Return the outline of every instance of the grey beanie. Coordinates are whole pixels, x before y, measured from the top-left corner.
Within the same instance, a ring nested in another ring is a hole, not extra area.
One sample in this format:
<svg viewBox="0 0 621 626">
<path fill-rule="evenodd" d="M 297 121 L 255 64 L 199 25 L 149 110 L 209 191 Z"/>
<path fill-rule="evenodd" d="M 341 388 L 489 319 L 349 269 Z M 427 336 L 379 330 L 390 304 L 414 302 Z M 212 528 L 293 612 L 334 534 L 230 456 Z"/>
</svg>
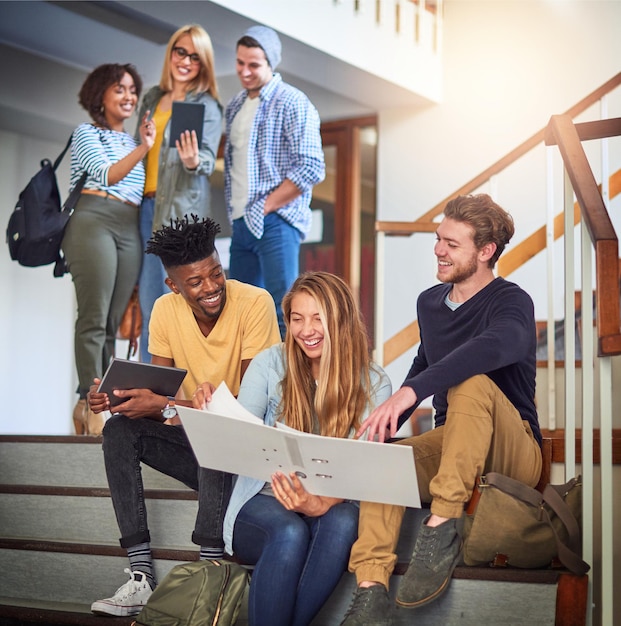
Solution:
<svg viewBox="0 0 621 626">
<path fill-rule="evenodd" d="M 268 62 L 272 70 L 275 70 L 281 60 L 281 42 L 276 32 L 267 26 L 256 25 L 249 28 L 244 34 L 244 36 L 249 36 L 257 41 L 265 53 Z"/>
</svg>

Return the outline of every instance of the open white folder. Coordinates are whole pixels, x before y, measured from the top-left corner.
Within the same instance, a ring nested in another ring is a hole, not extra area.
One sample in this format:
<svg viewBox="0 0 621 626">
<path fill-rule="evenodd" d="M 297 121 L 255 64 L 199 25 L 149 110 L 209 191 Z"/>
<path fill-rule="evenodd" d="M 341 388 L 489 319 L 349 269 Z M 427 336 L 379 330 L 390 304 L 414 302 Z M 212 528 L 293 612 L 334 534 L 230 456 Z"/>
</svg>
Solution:
<svg viewBox="0 0 621 626">
<path fill-rule="evenodd" d="M 238 403 L 225 385 L 220 384 L 206 410 L 177 406 L 182 423 L 200 466 L 252 477 L 268 482 L 277 470 L 285 473 L 296 472 L 309 492 L 319 495 L 416 507 L 421 507 L 412 447 L 357 440 L 325 437 L 301 432 L 279 424 L 275 427 L 268 426 Z"/>
</svg>

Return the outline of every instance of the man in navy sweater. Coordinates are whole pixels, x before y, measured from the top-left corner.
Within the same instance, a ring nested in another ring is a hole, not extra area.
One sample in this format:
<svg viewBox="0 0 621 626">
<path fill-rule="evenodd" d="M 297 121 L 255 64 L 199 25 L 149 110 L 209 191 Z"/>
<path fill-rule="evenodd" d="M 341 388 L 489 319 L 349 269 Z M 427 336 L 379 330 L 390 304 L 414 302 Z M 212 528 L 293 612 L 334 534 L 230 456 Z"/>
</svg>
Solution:
<svg viewBox="0 0 621 626">
<path fill-rule="evenodd" d="M 513 218 L 485 194 L 457 197 L 449 202 L 436 232 L 437 277 L 442 283 L 422 292 L 418 299 L 417 310 L 421 339 L 419 350 L 402 386 L 364 421 L 357 435 L 367 431 L 370 440 L 392 436 L 422 400 L 433 395 L 435 429 L 399 442 L 413 447 L 421 500 L 430 503 L 430 513 L 419 530 L 410 564 L 397 593 L 397 605 L 413 609 L 436 599 L 446 590 L 461 553 L 461 541 L 456 524 L 474 490 L 476 477 L 493 470 L 535 487 L 541 474 L 541 438 L 535 404 L 536 332 L 532 299 L 520 287 L 494 275 L 494 265 L 514 233 Z M 404 511 L 404 507 L 361 502 L 359 537 L 352 549 L 349 570 L 355 573 L 359 588 L 341 626 L 389 626 L 393 624 L 393 606 L 388 595 L 388 582 L 396 561 L 395 551 Z"/>
</svg>

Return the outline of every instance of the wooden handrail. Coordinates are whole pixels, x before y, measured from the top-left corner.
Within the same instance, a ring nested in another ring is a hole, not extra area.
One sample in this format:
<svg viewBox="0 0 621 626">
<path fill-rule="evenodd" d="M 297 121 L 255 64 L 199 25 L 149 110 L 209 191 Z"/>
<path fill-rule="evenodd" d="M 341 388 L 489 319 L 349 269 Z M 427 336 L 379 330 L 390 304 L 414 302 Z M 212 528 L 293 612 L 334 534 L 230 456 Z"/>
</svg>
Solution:
<svg viewBox="0 0 621 626">
<path fill-rule="evenodd" d="M 489 180 L 493 175 L 497 174 L 545 140 L 546 127 L 537 132 L 506 155 L 443 200 L 413 222 L 398 222 L 376 221 L 376 232 L 384 232 L 393 235 L 407 236 L 417 232 L 434 232 L 437 225 L 433 225 L 434 218 L 441 214 L 448 201 L 460 195 L 465 195 L 471 193 Z M 612 78 L 569 109 L 564 114 L 574 118 L 597 102 L 605 95 L 621 84 L 621 72 Z"/>
<path fill-rule="evenodd" d="M 597 326 L 598 336 L 598 356 L 609 356 L 621 354 L 620 309 L 619 300 L 620 296 L 618 268 L 619 249 L 617 236 L 582 145 L 578 131 L 569 115 L 557 115 L 551 117 L 546 134 L 546 143 L 558 145 L 584 220 L 595 249 Z M 608 133 L 616 125 L 609 123 L 615 120 L 606 120 L 601 123 L 591 123 L 589 130 L 595 134 L 600 128 L 602 133 Z M 621 134 L 621 126 L 619 126 L 617 134 Z"/>
<path fill-rule="evenodd" d="M 409 236 L 415 233 L 424 233 L 435 232 L 438 224 L 432 220 L 442 213 L 447 202 L 457 196 L 471 193 L 486 182 L 492 176 L 498 173 L 543 141 L 550 143 L 550 131 L 546 126 L 416 220 L 411 222 L 376 221 L 376 231 L 389 236 Z M 534 233 L 515 248 L 505 253 L 498 263 L 498 275 L 506 276 L 546 247 L 545 226 Z M 389 364 L 417 343 L 420 338 L 418 324 L 415 320 L 384 343 L 383 348 L 383 365 Z M 587 122 L 574 126 L 580 140 L 587 140 L 619 135 L 620 118 L 596 122 Z M 621 72 L 620 72 L 569 109 L 564 115 L 573 118 L 583 112 L 621 84 Z M 601 329 L 602 336 L 598 325 L 599 350 L 607 354 L 621 354 L 621 338 L 618 327 L 605 320 L 606 327 Z M 609 243 L 601 242 L 599 246 L 600 261 L 599 272 L 605 272 L 612 250 Z M 621 191 L 621 171 L 610 177 L 611 198 Z M 564 228 L 562 214 L 554 219 L 554 239 L 562 236 Z M 580 213 L 578 201 L 574 208 L 574 223 L 578 224 Z M 610 297 L 606 296 L 606 302 L 597 302 L 598 310 L 600 306 L 605 306 Z M 617 283 L 617 310 L 619 289 Z"/>
</svg>

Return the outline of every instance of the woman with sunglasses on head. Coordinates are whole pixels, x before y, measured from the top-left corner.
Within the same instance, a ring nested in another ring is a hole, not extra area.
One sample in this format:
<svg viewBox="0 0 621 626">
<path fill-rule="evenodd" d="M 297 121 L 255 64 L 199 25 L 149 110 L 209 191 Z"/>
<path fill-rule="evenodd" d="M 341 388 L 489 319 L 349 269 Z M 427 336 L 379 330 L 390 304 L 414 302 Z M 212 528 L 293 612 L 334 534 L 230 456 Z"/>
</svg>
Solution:
<svg viewBox="0 0 621 626">
<path fill-rule="evenodd" d="M 158 136 L 145 161 L 146 180 L 140 218 L 140 229 L 144 248 L 152 233 L 176 218 L 182 219 L 186 215 L 194 214 L 201 218 L 210 216 L 210 188 L 209 177 L 214 170 L 222 129 L 222 108 L 220 104 L 215 74 L 212 43 L 206 31 L 200 25 L 186 25 L 178 29 L 169 39 L 159 85 L 153 87 L 145 95 L 139 111 L 139 122 L 146 114 L 155 126 Z M 148 326 L 152 308 L 156 299 L 168 291 L 164 282 L 166 274 L 158 256 L 144 254 L 139 282 L 139 294 L 143 324 L 140 345 L 141 360 L 149 363 L 148 342 Z M 175 138 L 170 137 L 172 104 L 176 101 L 204 104 L 202 142 L 198 144 L 196 133 L 187 131 Z"/>
<path fill-rule="evenodd" d="M 92 118 L 92 123 L 83 123 L 76 128 L 72 136 L 70 191 L 87 174 L 81 194 L 63 237 L 62 248 L 75 287 L 78 309 L 74 338 L 79 398 L 72 414 L 76 433 L 100 435 L 103 427 L 103 416 L 94 414 L 87 406 L 86 395 L 94 378 L 100 378 L 114 354 L 116 332 L 138 277 L 142 253 L 139 225 L 139 207 L 142 199 L 145 179 L 143 160 L 155 139 L 155 128 L 144 116 L 136 139 L 125 132 L 124 123 L 134 114 L 142 86 L 141 79 L 133 65 L 105 64 L 97 67 L 86 78 L 79 92 L 79 102 Z"/>
<path fill-rule="evenodd" d="M 285 296 L 282 305 L 286 328 L 285 342 L 277 344 L 254 357 L 242 380 L 238 400 L 243 406 L 270 426 L 278 422 L 301 431 L 329 437 L 351 438 L 372 409 L 391 396 L 391 384 L 384 371 L 370 361 L 366 328 L 350 288 L 341 278 L 327 272 L 310 272 L 300 276 Z M 297 474 L 276 472 L 269 483 L 243 476 L 237 478 L 224 521 L 224 537 L 227 553 L 234 554 L 244 563 L 254 565 L 249 591 L 248 620 L 250 626 L 308 626 L 332 592 L 346 569 L 352 544 L 358 535 L 358 502 L 308 493 Z M 204 383 L 194 396 L 194 407 L 200 408 L 211 399 L 212 385 Z"/>
</svg>

